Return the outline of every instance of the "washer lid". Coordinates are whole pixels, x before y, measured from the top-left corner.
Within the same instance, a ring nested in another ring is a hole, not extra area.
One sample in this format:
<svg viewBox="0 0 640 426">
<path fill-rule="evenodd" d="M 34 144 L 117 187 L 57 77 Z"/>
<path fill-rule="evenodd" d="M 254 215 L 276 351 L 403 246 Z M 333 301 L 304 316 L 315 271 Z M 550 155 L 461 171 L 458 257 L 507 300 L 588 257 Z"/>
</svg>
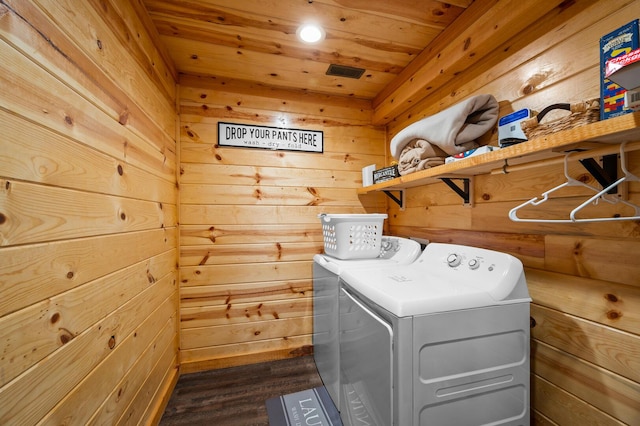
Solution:
<svg viewBox="0 0 640 426">
<path fill-rule="evenodd" d="M 522 264 L 518 259 L 508 254 L 471 247 L 446 244 L 431 243 L 425 249 L 420 257 L 413 263 L 402 266 L 398 265 L 355 270 L 346 270 L 342 275 L 343 281 L 354 290 L 394 314 L 400 317 L 520 302 L 530 301 L 524 276 Z"/>
</svg>

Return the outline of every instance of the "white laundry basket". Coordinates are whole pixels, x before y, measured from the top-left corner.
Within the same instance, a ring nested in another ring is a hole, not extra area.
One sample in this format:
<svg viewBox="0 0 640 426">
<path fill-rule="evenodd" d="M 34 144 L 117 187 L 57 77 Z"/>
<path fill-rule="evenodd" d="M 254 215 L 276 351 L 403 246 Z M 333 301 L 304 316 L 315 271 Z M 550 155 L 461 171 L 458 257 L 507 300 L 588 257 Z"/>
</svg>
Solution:
<svg viewBox="0 0 640 426">
<path fill-rule="evenodd" d="M 377 258 L 380 253 L 384 219 L 388 218 L 387 214 L 319 214 L 322 226 L 325 253 L 340 259 L 356 259 Z"/>
</svg>

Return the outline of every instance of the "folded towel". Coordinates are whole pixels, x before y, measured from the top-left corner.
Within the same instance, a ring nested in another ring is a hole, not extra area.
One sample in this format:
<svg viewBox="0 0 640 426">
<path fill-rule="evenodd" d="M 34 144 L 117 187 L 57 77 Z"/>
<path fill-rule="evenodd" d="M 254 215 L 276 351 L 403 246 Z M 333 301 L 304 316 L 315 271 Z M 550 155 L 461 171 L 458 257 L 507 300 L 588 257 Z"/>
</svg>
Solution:
<svg viewBox="0 0 640 426">
<path fill-rule="evenodd" d="M 403 149 L 400 155 L 398 166 L 398 170 L 400 175 L 408 174 L 416 171 L 425 169 L 439 165 L 444 164 L 447 154 L 436 146 L 431 144 L 427 141 L 422 139 L 414 139 L 407 144 Z"/>
<path fill-rule="evenodd" d="M 403 148 L 410 142 L 416 139 L 423 139 L 436 146 L 449 155 L 454 155 L 478 147 L 477 139 L 494 127 L 498 119 L 499 107 L 497 100 L 491 95 L 485 94 L 471 97 L 436 114 L 425 118 L 406 127 L 393 137 L 390 145 L 391 153 L 398 161 Z"/>
</svg>

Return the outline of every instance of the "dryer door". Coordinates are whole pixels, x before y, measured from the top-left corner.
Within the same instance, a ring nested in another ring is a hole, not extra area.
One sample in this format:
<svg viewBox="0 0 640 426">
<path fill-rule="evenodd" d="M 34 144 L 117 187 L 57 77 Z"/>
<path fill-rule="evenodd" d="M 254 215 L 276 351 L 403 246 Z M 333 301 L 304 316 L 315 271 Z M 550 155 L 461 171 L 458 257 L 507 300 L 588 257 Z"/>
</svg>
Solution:
<svg viewBox="0 0 640 426">
<path fill-rule="evenodd" d="M 392 391 L 393 331 L 391 326 L 341 287 L 340 294 L 340 362 L 341 372 L 340 376 L 341 394 L 340 409 L 344 425 L 392 425 Z"/>
</svg>

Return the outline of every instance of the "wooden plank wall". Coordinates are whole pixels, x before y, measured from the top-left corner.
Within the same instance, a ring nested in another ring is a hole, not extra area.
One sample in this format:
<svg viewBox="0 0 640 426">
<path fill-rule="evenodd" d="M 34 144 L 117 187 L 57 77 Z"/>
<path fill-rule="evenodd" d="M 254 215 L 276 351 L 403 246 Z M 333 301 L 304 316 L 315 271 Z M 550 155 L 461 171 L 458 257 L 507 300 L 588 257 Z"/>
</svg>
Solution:
<svg viewBox="0 0 640 426">
<path fill-rule="evenodd" d="M 532 406 L 535 425 L 596 425 L 640 424 L 640 222 L 632 221 L 581 224 L 515 223 L 507 218 L 510 209 L 565 181 L 562 165 L 552 165 L 506 174 L 478 176 L 475 182 L 475 208 L 462 207 L 461 199 L 442 183 L 408 189 L 406 211 L 390 204 L 390 230 L 392 234 L 423 237 L 434 241 L 473 245 L 511 253 L 521 259 L 527 268 L 528 285 L 532 299 Z M 640 1 L 582 1 L 556 10 L 502 46 L 472 69 L 465 71 L 389 124 L 389 137 L 408 124 L 474 94 L 491 93 L 500 101 L 502 115 L 526 107 L 539 110 L 552 103 L 577 101 L 599 96 L 599 37 L 640 15 Z M 549 215 L 566 213 L 585 199 L 582 192 L 575 190 L 566 193 L 549 209 Z M 570 164 L 573 177 L 595 184 L 592 177 L 580 165 Z M 636 152 L 628 157 L 630 171 L 640 174 L 640 153 Z M 640 204 L 640 185 L 635 182 L 628 187 L 630 200 Z M 599 205 L 604 215 L 617 211 L 617 206 Z"/>
<path fill-rule="evenodd" d="M 165 60 L 145 11 L 135 2 L 112 0 L 1 0 L 0 5 L 0 251 L 0 425 L 55 424 L 128 424 L 155 423 L 178 376 L 177 286 L 176 83 L 171 63 Z"/>
<path fill-rule="evenodd" d="M 353 99 L 309 96 L 292 91 L 275 91 L 227 80 L 186 78 L 180 80 L 180 207 L 181 366 L 183 372 L 237 365 L 310 353 L 312 327 L 312 257 L 323 250 L 320 220 L 316 216 L 321 213 L 344 213 L 385 212 L 386 204 L 382 194 L 358 198 L 355 190 L 361 183 L 361 168 L 367 165 L 384 163 L 385 129 L 371 127 L 371 104 Z M 217 147 L 217 121 L 324 131 L 324 154 L 223 147 Z"/>
</svg>

